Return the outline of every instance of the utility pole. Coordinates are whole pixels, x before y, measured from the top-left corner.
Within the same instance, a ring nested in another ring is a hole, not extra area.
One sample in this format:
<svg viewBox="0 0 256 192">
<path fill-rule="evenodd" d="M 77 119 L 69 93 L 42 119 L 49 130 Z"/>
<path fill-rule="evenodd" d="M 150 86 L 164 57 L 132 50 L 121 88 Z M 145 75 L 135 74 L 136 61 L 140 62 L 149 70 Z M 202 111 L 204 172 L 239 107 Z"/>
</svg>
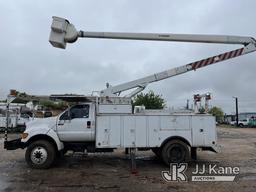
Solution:
<svg viewBox="0 0 256 192">
<path fill-rule="evenodd" d="M 186 109 L 188 110 L 189 108 L 189 99 L 187 99 Z"/>
<path fill-rule="evenodd" d="M 238 121 L 239 123 L 238 114 L 238 98 L 236 97 L 232 97 L 235 98 L 236 112 L 236 125 L 238 128 Z"/>
</svg>

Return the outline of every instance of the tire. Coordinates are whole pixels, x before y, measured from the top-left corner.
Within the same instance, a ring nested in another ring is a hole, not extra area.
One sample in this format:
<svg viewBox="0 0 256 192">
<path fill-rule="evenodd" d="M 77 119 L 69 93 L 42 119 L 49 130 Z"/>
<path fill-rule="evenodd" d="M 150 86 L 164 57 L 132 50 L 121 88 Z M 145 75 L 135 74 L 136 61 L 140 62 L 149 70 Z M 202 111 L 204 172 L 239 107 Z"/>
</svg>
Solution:
<svg viewBox="0 0 256 192">
<path fill-rule="evenodd" d="M 159 148 L 153 148 L 151 149 L 152 151 L 157 157 L 161 159 L 161 149 Z"/>
<path fill-rule="evenodd" d="M 56 152 L 55 148 L 52 143 L 49 142 L 45 140 L 39 140 L 34 142 L 33 142 L 28 146 L 25 154 L 25 158 L 27 163 L 31 168 L 40 169 L 46 169 L 50 167 L 54 162 L 56 158 Z"/>
<path fill-rule="evenodd" d="M 189 154 L 189 149 L 187 145 L 183 142 L 179 140 L 170 140 L 172 141 L 168 141 L 163 147 L 161 153 L 162 159 L 164 163 L 168 166 L 171 164 L 169 163 L 180 163 L 185 162 L 188 160 Z"/>
<path fill-rule="evenodd" d="M 197 160 L 197 148 L 195 147 L 191 147 L 191 159 L 193 160 Z"/>
<path fill-rule="evenodd" d="M 65 155 L 68 151 L 67 147 L 66 149 L 65 147 L 62 152 L 63 155 Z"/>
<path fill-rule="evenodd" d="M 241 122 L 239 125 L 240 128 L 243 128 L 244 126 Z"/>
</svg>

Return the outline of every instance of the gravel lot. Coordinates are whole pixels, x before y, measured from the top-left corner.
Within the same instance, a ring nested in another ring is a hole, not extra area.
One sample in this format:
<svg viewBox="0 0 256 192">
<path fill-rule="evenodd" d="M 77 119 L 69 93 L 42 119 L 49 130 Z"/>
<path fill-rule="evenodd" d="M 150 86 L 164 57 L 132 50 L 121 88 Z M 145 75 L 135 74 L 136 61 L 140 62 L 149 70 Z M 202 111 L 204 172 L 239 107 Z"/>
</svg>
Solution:
<svg viewBox="0 0 256 192">
<path fill-rule="evenodd" d="M 90 154 L 87 156 L 79 154 L 65 156 L 65 158 L 58 160 L 53 168 L 46 170 L 34 170 L 27 167 L 24 158 L 25 150 L 5 151 L 3 148 L 3 139 L 0 140 L 0 191 L 12 192 L 13 191 L 101 191 L 196 191 L 256 191 L 256 128 L 218 128 L 219 142 L 222 146 L 222 152 L 218 154 L 207 152 L 199 152 L 197 161 L 189 162 L 189 170 L 195 167 L 195 163 L 203 164 L 204 163 L 218 163 L 219 166 L 236 166 L 240 167 L 240 173 L 234 182 L 168 182 L 164 181 L 161 176 L 161 171 L 169 169 L 165 166 L 150 152 L 138 152 L 137 159 L 138 174 L 135 175 L 130 173 L 130 162 L 127 156 L 120 150 L 113 153 L 105 154 Z"/>
</svg>

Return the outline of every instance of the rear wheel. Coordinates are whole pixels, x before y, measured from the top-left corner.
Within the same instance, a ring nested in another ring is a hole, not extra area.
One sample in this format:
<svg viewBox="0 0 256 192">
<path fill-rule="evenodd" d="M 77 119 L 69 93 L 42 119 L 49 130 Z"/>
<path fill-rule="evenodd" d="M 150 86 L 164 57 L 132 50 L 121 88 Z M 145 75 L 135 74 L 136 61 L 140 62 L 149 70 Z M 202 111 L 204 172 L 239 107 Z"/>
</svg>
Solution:
<svg viewBox="0 0 256 192">
<path fill-rule="evenodd" d="M 197 148 L 195 147 L 191 147 L 191 159 L 196 160 L 197 160 Z"/>
<path fill-rule="evenodd" d="M 187 145 L 183 142 L 179 140 L 170 140 L 172 141 L 168 141 L 163 147 L 161 153 L 162 159 L 166 165 L 169 165 L 171 163 L 179 163 L 187 161 L 189 156 L 189 149 Z"/>
<path fill-rule="evenodd" d="M 50 167 L 53 163 L 56 157 L 56 152 L 55 148 L 52 143 L 49 142 L 45 140 L 39 140 L 32 143 L 28 146 L 25 154 L 25 158 L 28 165 L 33 168 L 40 169 L 46 169 Z"/>
</svg>

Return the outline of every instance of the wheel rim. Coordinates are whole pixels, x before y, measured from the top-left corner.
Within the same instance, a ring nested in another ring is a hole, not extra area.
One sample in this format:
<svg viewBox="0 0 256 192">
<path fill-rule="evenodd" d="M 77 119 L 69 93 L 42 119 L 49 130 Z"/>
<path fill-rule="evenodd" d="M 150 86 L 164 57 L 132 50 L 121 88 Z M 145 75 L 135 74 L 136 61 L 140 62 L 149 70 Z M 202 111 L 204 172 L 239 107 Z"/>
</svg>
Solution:
<svg viewBox="0 0 256 192">
<path fill-rule="evenodd" d="M 40 165 L 44 163 L 47 159 L 48 153 L 47 155 L 47 151 L 44 147 L 38 146 L 39 147 L 35 147 L 31 152 L 31 156 L 30 154 L 31 161 L 35 164 Z"/>
</svg>

